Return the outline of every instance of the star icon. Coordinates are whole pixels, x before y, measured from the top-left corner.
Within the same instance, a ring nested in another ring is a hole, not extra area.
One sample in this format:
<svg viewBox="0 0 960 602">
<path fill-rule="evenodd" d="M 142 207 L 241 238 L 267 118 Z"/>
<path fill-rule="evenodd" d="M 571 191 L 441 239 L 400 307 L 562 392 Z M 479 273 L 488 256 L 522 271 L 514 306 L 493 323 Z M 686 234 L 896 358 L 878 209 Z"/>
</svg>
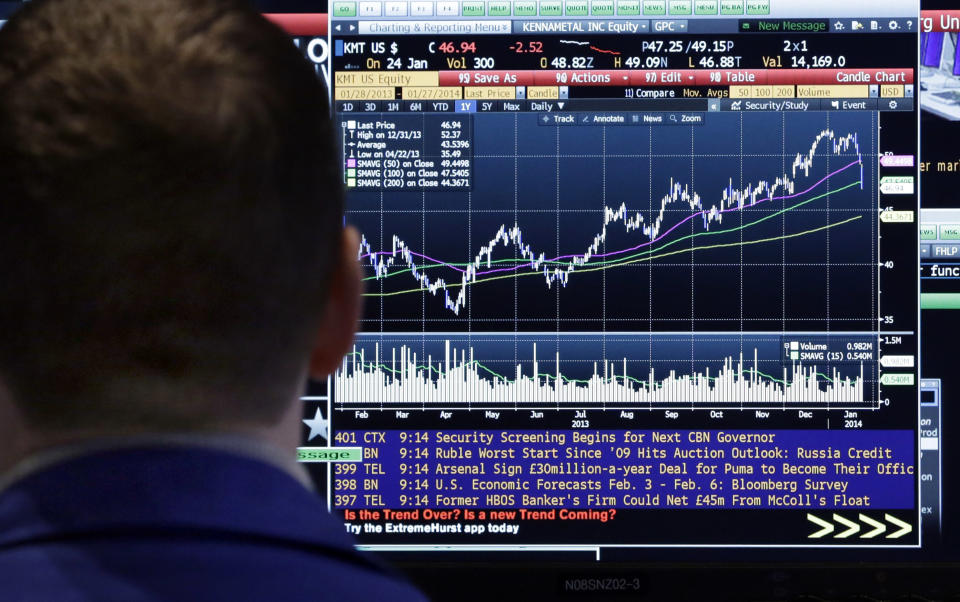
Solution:
<svg viewBox="0 0 960 602">
<path fill-rule="evenodd" d="M 301 421 L 310 428 L 310 432 L 307 438 L 308 442 L 319 436 L 324 439 L 328 439 L 329 427 L 329 421 L 323 417 L 320 408 L 317 408 L 315 415 L 312 419 L 304 419 Z"/>
</svg>

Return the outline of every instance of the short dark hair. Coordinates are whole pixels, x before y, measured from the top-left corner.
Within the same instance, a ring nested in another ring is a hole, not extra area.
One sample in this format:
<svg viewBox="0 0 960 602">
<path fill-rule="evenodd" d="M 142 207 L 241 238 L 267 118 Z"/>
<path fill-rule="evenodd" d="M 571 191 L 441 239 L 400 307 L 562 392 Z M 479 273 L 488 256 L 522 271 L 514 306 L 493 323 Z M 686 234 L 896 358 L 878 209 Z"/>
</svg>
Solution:
<svg viewBox="0 0 960 602">
<path fill-rule="evenodd" d="M 275 423 L 286 409 L 315 339 L 342 238 L 342 201 L 325 87 L 288 37 L 242 0 L 33 0 L 0 28 L 0 376 L 30 425 L 38 429 L 140 426 L 149 429 L 201 428 L 230 423 Z"/>
</svg>

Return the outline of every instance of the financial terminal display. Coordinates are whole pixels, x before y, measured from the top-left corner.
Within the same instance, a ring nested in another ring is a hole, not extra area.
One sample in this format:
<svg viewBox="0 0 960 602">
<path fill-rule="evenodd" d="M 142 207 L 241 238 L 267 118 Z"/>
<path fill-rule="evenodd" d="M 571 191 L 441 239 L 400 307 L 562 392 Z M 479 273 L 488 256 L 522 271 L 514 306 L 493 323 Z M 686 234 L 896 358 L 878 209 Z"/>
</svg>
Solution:
<svg viewBox="0 0 960 602">
<path fill-rule="evenodd" d="M 917 61 L 920 30 L 915 2 L 519 0 L 480 2 L 333 1 L 330 6 L 329 77 L 348 223 L 359 229 L 365 308 L 354 347 L 327 385 L 309 392 L 302 460 L 325 477 L 331 507 L 362 546 L 379 550 L 550 550 L 606 554 L 609 550 L 710 546 L 856 548 L 915 547 L 921 545 L 921 421 L 918 330 Z"/>
</svg>

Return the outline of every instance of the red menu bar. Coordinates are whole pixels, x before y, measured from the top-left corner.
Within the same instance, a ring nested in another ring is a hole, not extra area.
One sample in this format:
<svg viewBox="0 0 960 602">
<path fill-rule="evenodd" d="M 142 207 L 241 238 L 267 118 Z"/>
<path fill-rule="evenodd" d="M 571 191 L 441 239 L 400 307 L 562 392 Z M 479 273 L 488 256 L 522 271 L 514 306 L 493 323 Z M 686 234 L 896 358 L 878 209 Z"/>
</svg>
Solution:
<svg viewBox="0 0 960 602">
<path fill-rule="evenodd" d="M 923 32 L 960 32 L 960 10 L 925 10 L 921 12 L 921 28 Z"/>
<path fill-rule="evenodd" d="M 313 13 L 271 13 L 262 15 L 283 29 L 290 35 L 295 36 L 326 36 L 328 19 L 327 14 Z"/>
<path fill-rule="evenodd" d="M 510 71 L 439 71 L 439 86 L 613 86 L 673 86 L 782 85 L 789 84 L 802 85 L 883 84 L 914 84 L 914 74 L 912 69 L 787 69 L 753 70 L 549 70 L 537 71 L 526 70 Z"/>
</svg>

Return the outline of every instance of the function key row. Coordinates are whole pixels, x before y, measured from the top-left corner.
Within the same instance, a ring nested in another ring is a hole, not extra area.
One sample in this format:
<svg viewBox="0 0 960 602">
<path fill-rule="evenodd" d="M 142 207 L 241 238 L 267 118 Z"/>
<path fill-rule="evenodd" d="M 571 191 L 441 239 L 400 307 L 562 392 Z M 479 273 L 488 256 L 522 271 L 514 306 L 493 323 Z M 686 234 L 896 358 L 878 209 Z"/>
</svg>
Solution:
<svg viewBox="0 0 960 602">
<path fill-rule="evenodd" d="M 377 17 L 481 17 L 485 16 L 498 17 L 620 16 L 761 15 L 770 15 L 770 0 L 466 0 L 462 1 L 350 0 L 334 0 L 332 16 L 336 18 Z"/>
</svg>

